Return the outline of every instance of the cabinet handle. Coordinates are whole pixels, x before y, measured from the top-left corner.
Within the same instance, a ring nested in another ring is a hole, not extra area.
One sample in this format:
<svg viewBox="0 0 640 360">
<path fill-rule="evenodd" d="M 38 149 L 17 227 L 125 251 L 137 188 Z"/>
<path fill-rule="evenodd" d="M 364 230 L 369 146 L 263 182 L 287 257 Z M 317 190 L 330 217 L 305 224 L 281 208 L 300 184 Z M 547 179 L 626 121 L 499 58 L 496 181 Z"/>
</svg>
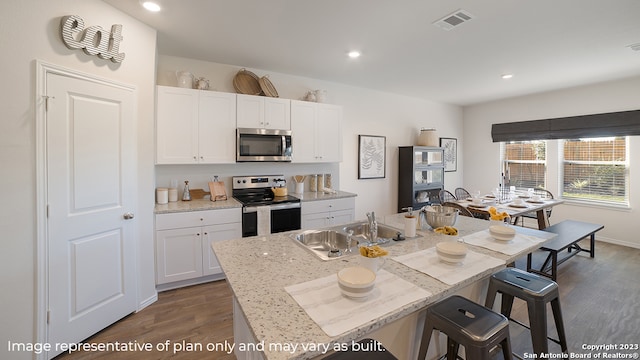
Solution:
<svg viewBox="0 0 640 360">
<path fill-rule="evenodd" d="M 197 161 L 197 156 L 193 156 L 194 161 Z"/>
<path fill-rule="evenodd" d="M 200 233 L 196 233 L 196 236 L 200 236 Z"/>
<path fill-rule="evenodd" d="M 200 218 L 200 221 L 203 221 L 203 218 Z"/>
<path fill-rule="evenodd" d="M 199 159 L 204 160 L 204 157 L 202 156 L 199 157 L 201 158 Z"/>
<path fill-rule="evenodd" d="M 269 121 L 268 123 L 267 121 L 265 125 L 267 126 L 270 125 Z"/>
<path fill-rule="evenodd" d="M 209 234 L 207 233 L 206 231 L 204 234 L 205 236 Z"/>
</svg>

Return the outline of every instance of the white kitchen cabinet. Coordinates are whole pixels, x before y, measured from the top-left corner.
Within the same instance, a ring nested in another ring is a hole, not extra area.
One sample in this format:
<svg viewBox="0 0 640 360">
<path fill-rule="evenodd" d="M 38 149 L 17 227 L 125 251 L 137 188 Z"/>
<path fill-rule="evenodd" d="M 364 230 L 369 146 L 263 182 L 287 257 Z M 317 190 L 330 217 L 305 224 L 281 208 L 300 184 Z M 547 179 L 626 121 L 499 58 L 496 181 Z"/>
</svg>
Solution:
<svg viewBox="0 0 640 360">
<path fill-rule="evenodd" d="M 202 164 L 235 163 L 235 140 L 236 94 L 162 86 L 157 86 L 156 122 L 156 164 Z"/>
<path fill-rule="evenodd" d="M 308 201 L 302 202 L 301 207 L 301 227 L 304 229 L 314 229 L 353 222 L 355 217 L 355 197 L 335 199 L 328 200 Z"/>
<path fill-rule="evenodd" d="M 242 237 L 242 220 L 241 207 L 231 209 L 225 209 L 163 214 L 156 214 L 156 283 L 160 285 L 174 282 L 200 278 L 204 276 L 222 274 L 220 265 L 210 245 L 212 241 L 220 241 Z"/>
<path fill-rule="evenodd" d="M 291 130 L 291 101 L 288 99 L 272 98 L 268 97 L 237 94 L 237 107 L 236 124 L 238 128 L 261 128 L 268 129 Z"/>
<path fill-rule="evenodd" d="M 342 113 L 342 107 L 335 105 L 291 100 L 291 125 L 293 141 L 293 149 L 292 162 L 303 163 L 326 162 L 338 162 L 342 161 L 342 137 L 341 133 Z"/>
</svg>

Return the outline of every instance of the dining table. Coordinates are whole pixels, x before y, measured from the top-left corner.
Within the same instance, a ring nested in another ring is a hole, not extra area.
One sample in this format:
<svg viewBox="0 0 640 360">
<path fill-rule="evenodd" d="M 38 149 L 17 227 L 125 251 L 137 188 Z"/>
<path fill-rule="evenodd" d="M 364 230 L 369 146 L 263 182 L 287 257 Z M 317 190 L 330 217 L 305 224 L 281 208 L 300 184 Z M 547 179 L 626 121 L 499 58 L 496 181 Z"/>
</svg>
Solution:
<svg viewBox="0 0 640 360">
<path fill-rule="evenodd" d="M 500 213 L 505 212 L 513 219 L 531 213 L 535 213 L 539 230 L 543 230 L 549 226 L 548 210 L 564 202 L 562 199 L 545 198 L 533 199 L 525 193 L 515 193 L 510 196 L 502 198 L 489 194 L 475 198 L 470 198 L 462 200 L 458 200 L 457 203 L 465 207 L 472 213 L 484 215 L 488 217 L 490 208 L 493 207 Z M 479 199 L 479 201 L 474 202 L 474 199 Z M 520 199 L 519 203 L 516 199 Z"/>
</svg>

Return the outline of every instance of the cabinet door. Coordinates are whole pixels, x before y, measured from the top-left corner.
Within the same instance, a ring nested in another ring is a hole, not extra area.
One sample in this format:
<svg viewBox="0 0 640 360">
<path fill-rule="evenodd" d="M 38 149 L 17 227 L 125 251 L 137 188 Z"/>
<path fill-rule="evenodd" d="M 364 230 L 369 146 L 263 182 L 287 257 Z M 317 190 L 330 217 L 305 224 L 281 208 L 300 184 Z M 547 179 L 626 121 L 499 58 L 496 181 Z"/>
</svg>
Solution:
<svg viewBox="0 0 640 360">
<path fill-rule="evenodd" d="M 338 162 L 342 161 L 342 139 L 341 130 L 342 108 L 338 106 L 325 104 L 318 104 L 317 111 L 316 128 L 316 143 L 317 155 L 320 162 Z"/>
<path fill-rule="evenodd" d="M 211 243 L 213 242 L 231 239 L 242 238 L 242 223 L 228 223 L 230 224 L 212 225 L 203 227 L 202 245 L 203 263 L 203 276 L 222 273 L 222 270 L 213 250 L 212 251 Z"/>
<path fill-rule="evenodd" d="M 349 210 L 344 210 L 332 212 L 331 215 L 332 225 L 340 225 L 350 223 L 354 221 L 354 209 L 347 209 Z"/>
<path fill-rule="evenodd" d="M 237 94 L 237 106 L 236 123 L 238 128 L 264 128 L 264 98 L 256 96 Z"/>
<path fill-rule="evenodd" d="M 315 128 L 316 104 L 308 102 L 293 100 L 291 103 L 291 117 L 292 143 L 293 152 L 292 157 L 292 162 L 303 163 L 316 162 L 315 137 Z"/>
<path fill-rule="evenodd" d="M 196 228 L 188 228 L 156 231 L 156 260 L 157 284 L 167 283 L 177 281 L 190 279 L 202 276 L 203 269 L 202 256 L 202 240 L 201 227 Z"/>
<path fill-rule="evenodd" d="M 291 130 L 291 101 L 287 99 L 271 98 L 264 98 L 264 127 L 270 129 Z"/>
<path fill-rule="evenodd" d="M 191 164 L 197 162 L 198 146 L 198 90 L 186 89 L 173 87 L 157 86 L 156 135 L 156 164 Z"/>
<path fill-rule="evenodd" d="M 325 227 L 330 225 L 331 217 L 331 212 L 326 212 L 324 213 L 317 213 L 302 215 L 301 222 L 301 229 L 316 229 Z"/>
<path fill-rule="evenodd" d="M 235 163 L 236 154 L 235 150 L 236 130 L 236 95 L 231 93 L 225 93 L 209 91 L 200 91 L 199 104 L 199 163 Z"/>
</svg>

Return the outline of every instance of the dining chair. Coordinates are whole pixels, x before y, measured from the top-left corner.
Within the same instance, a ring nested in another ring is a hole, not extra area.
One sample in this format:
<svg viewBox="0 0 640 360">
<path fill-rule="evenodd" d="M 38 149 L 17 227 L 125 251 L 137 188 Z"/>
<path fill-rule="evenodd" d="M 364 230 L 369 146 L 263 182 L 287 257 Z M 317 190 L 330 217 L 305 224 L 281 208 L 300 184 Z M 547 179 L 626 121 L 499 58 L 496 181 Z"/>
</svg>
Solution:
<svg viewBox="0 0 640 360">
<path fill-rule="evenodd" d="M 459 215 L 470 217 L 474 217 L 473 213 L 467 208 L 457 203 L 453 202 L 445 202 L 441 204 L 442 206 L 455 208 L 459 210 Z"/>
<path fill-rule="evenodd" d="M 446 202 L 452 202 L 457 201 L 457 200 L 456 196 L 447 190 L 443 189 L 439 191 L 438 195 L 440 204 L 442 204 Z"/>
<path fill-rule="evenodd" d="M 464 200 L 472 197 L 471 194 L 465 189 L 460 187 L 455 189 L 455 195 L 458 200 Z"/>
</svg>

